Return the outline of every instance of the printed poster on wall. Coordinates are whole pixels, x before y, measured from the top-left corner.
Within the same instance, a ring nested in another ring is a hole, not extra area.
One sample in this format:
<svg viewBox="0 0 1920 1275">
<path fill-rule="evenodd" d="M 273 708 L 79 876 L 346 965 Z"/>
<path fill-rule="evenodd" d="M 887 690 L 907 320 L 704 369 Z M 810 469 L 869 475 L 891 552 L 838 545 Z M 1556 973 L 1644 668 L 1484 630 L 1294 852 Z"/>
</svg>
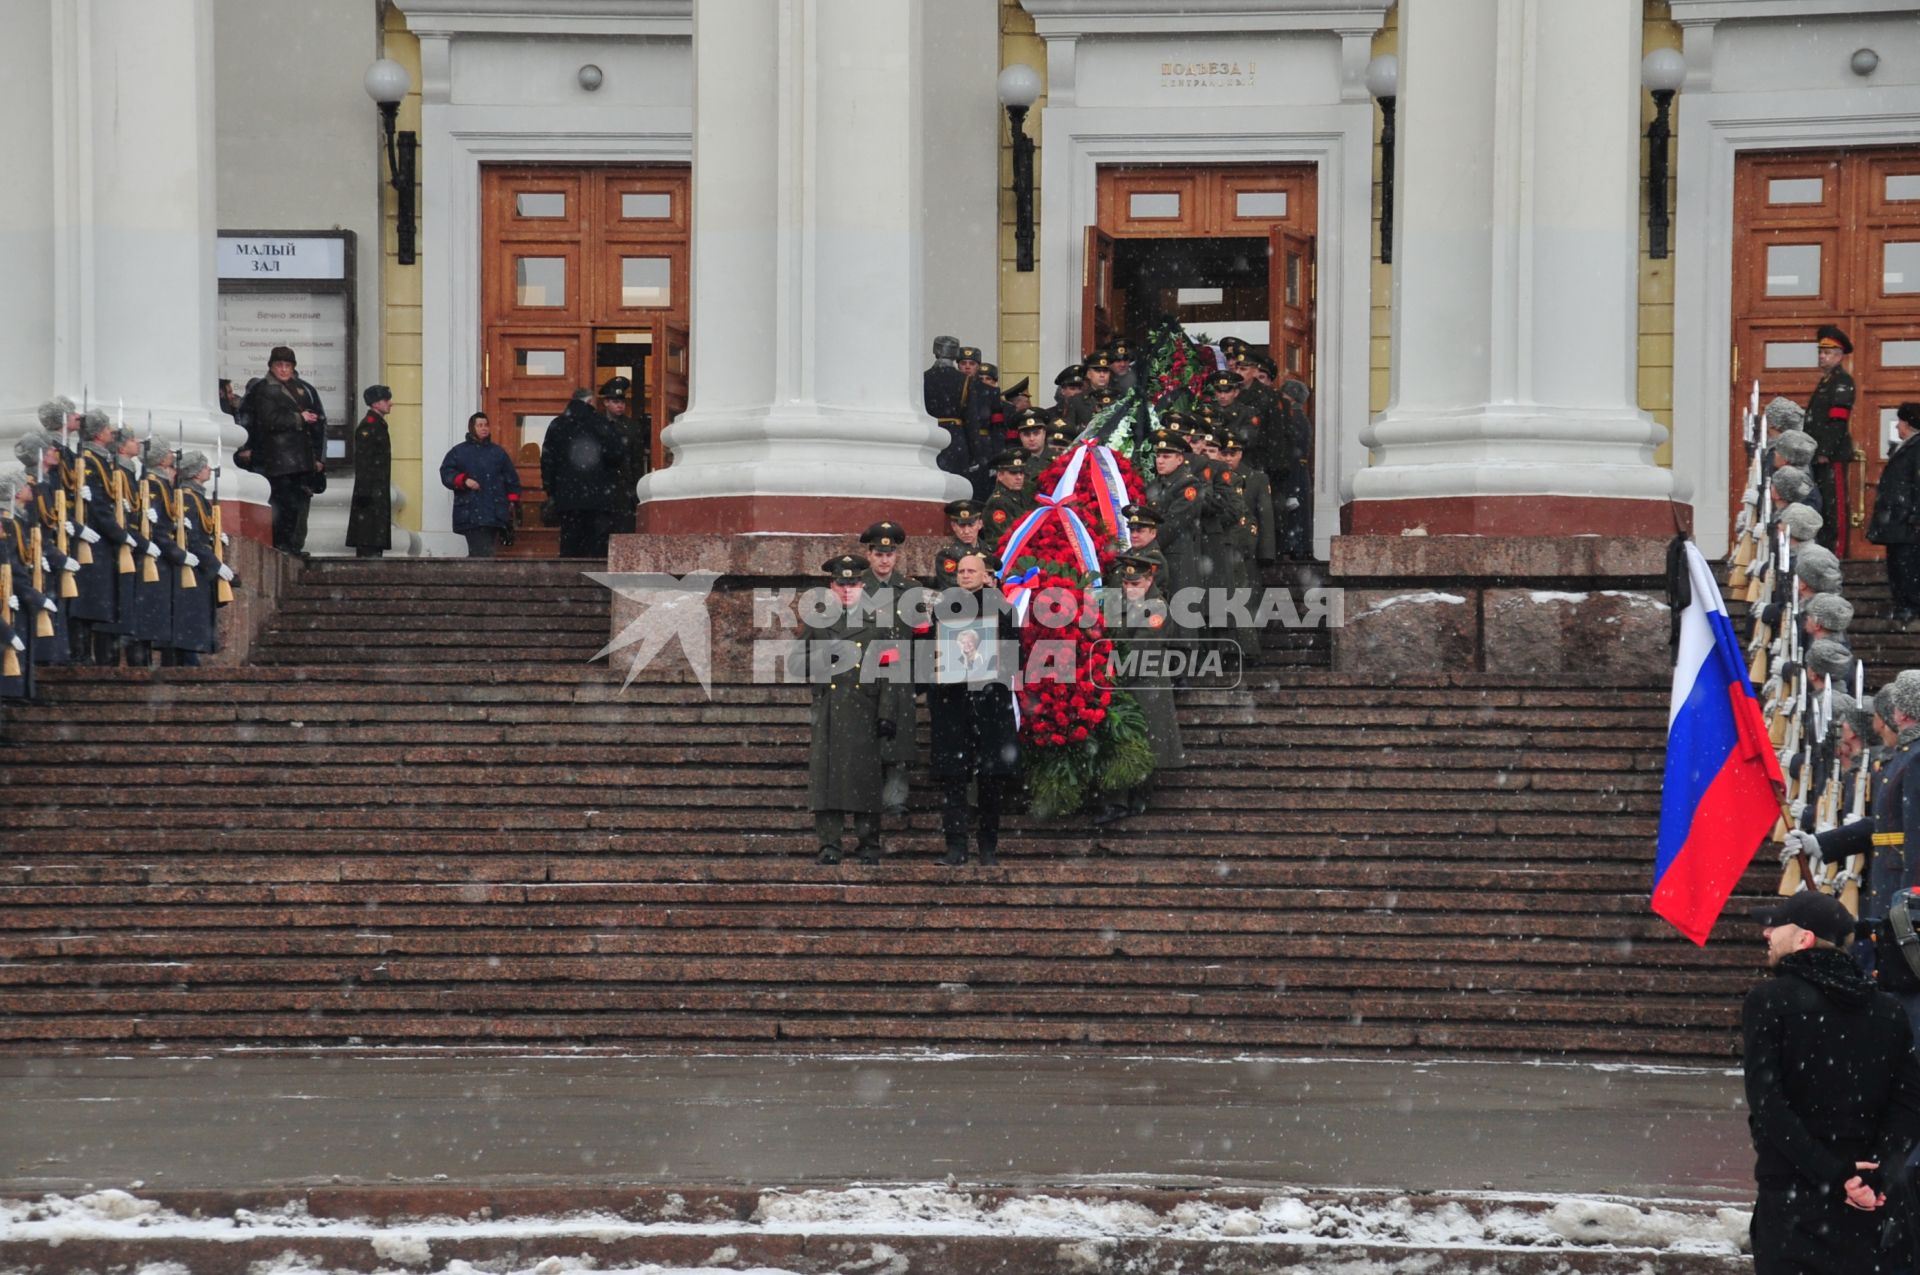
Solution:
<svg viewBox="0 0 1920 1275">
<path fill-rule="evenodd" d="M 250 380 L 266 375 L 268 355 L 275 346 L 285 345 L 295 350 L 298 375 L 314 386 L 325 406 L 331 432 L 351 428 L 360 415 L 347 382 L 349 335 L 346 318 L 346 297 L 337 294 L 244 292 L 220 294 L 219 377 L 231 380 L 236 391 L 243 393 Z"/>
</svg>

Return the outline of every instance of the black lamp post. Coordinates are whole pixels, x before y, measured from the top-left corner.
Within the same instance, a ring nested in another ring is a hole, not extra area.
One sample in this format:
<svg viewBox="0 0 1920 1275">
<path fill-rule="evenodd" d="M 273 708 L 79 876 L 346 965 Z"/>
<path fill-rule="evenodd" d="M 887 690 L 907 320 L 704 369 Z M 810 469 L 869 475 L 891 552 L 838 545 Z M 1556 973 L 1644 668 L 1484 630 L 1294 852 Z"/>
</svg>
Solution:
<svg viewBox="0 0 1920 1275">
<path fill-rule="evenodd" d="M 382 118 L 390 183 L 397 196 L 396 222 L 397 262 L 409 266 L 416 261 L 415 238 L 416 232 L 414 194 L 417 147 L 417 135 L 411 131 L 396 131 L 398 108 L 410 89 L 410 76 L 404 67 L 391 59 L 381 58 L 368 69 L 364 82 L 367 93 L 378 104 Z"/>
<path fill-rule="evenodd" d="M 1025 120 L 1041 89 L 1040 75 L 1032 67 L 1015 63 L 1004 69 L 998 78 L 998 93 L 1009 118 L 1012 142 L 1012 184 L 1015 207 L 1016 270 L 1028 273 L 1034 269 L 1035 210 L 1034 205 L 1034 143 L 1025 130 Z"/>
<path fill-rule="evenodd" d="M 1650 259 L 1661 260 L 1667 258 L 1670 221 L 1667 199 L 1669 173 L 1670 113 L 1672 102 L 1685 77 L 1686 67 L 1684 56 L 1677 50 L 1664 48 L 1650 51 L 1642 62 L 1642 78 L 1653 99 L 1656 114 L 1647 131 L 1649 145 L 1648 184 L 1648 238 Z"/>
<path fill-rule="evenodd" d="M 1390 54 L 1383 54 L 1371 60 L 1366 69 L 1365 79 L 1369 93 L 1380 103 L 1383 119 L 1380 141 L 1382 155 L 1381 238 L 1380 260 L 1384 265 L 1392 262 L 1394 209 L 1395 121 L 1397 97 L 1397 56 Z"/>
</svg>

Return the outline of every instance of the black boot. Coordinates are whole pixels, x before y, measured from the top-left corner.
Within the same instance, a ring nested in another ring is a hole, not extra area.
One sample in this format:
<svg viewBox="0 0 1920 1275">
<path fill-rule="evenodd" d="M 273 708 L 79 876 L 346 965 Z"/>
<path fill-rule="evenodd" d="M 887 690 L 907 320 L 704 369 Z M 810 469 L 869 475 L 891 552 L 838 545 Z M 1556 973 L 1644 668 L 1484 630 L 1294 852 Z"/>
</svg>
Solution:
<svg viewBox="0 0 1920 1275">
<path fill-rule="evenodd" d="M 826 845 L 821 848 L 817 857 L 817 863 L 824 865 L 836 865 L 842 862 L 842 851 L 838 845 Z"/>
<path fill-rule="evenodd" d="M 998 866 L 997 853 L 997 847 L 989 845 L 980 845 L 978 855 L 979 865 L 983 867 L 993 867 Z"/>
<path fill-rule="evenodd" d="M 965 864 L 967 857 L 966 847 L 964 842 L 956 844 L 949 843 L 947 850 L 940 863 L 947 866 L 960 866 Z"/>
<path fill-rule="evenodd" d="M 858 856 L 859 862 L 865 865 L 877 865 L 881 863 L 883 855 L 878 841 L 862 841 L 858 848 Z"/>
</svg>

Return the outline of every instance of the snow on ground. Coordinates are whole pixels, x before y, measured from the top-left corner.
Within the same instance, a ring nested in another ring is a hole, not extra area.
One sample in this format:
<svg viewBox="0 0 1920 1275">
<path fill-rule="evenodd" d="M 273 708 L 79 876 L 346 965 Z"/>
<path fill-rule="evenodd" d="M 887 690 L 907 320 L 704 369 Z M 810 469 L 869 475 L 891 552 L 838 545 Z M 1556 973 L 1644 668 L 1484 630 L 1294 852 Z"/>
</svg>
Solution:
<svg viewBox="0 0 1920 1275">
<path fill-rule="evenodd" d="M 365 1239 L 392 1269 L 425 1273 L 435 1263 L 433 1244 L 462 1239 L 511 1238 L 525 1245 L 606 1242 L 656 1235 L 711 1235 L 716 1242 L 715 1264 L 733 1260 L 728 1235 L 985 1236 L 1059 1239 L 1064 1244 L 1101 1240 L 1175 1239 L 1228 1243 L 1296 1242 L 1438 1249 L 1614 1249 L 1622 1252 L 1734 1256 L 1744 1247 L 1749 1216 L 1740 1210 L 1682 1210 L 1625 1198 L 1480 1193 L 1425 1200 L 1386 1192 L 1354 1192 L 1338 1202 L 1281 1191 L 1261 1198 L 1257 1207 L 1230 1207 L 1194 1199 L 1161 1214 L 1134 1200 L 1036 1193 L 1004 1198 L 943 1184 L 763 1192 L 750 1220 L 636 1222 L 601 1212 L 552 1217 L 438 1218 L 386 1223 L 311 1217 L 298 1201 L 272 1211 L 237 1210 L 229 1217 L 188 1217 L 121 1190 L 0 1202 L 0 1239 L 57 1244 L 72 1240 Z M 252 1275 L 319 1275 L 292 1251 Z M 516 1275 L 555 1275 L 597 1268 L 556 1256 Z M 480 1275 L 480 1269 L 457 1260 L 437 1268 L 441 1275 Z M 690 1275 L 686 1269 L 641 1267 L 641 1275 Z M 157 1264 L 138 1275 L 176 1275 Z"/>
</svg>

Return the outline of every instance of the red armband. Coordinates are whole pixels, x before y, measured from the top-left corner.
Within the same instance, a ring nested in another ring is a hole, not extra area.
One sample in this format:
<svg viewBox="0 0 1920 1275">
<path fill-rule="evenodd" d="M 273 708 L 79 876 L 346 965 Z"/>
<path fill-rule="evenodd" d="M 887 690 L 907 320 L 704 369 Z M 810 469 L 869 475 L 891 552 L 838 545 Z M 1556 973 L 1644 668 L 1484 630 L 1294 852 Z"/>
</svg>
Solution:
<svg viewBox="0 0 1920 1275">
<path fill-rule="evenodd" d="M 519 493 L 515 492 L 516 493 L 509 493 L 507 497 L 510 503 L 516 503 L 520 501 L 521 497 Z"/>
<path fill-rule="evenodd" d="M 456 488 L 464 485 L 467 479 L 467 475 L 463 472 L 456 475 L 454 482 Z"/>
<path fill-rule="evenodd" d="M 1830 418 L 1845 421 L 1850 419 L 1851 408 L 1844 406 L 1840 406 L 1836 405 L 1830 409 Z"/>
</svg>

